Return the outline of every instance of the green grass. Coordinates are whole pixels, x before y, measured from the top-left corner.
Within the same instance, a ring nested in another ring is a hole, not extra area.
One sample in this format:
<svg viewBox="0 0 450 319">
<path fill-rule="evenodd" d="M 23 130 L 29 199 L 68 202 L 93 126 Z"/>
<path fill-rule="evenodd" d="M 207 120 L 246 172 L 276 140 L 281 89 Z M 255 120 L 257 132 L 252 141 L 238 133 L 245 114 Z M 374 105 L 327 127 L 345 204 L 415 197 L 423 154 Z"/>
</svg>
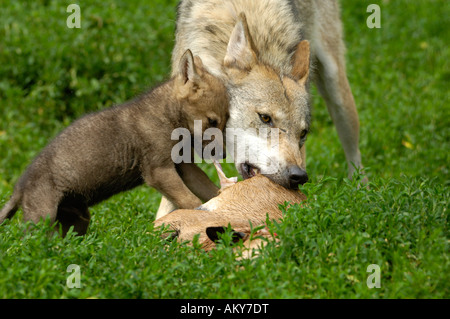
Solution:
<svg viewBox="0 0 450 319">
<path fill-rule="evenodd" d="M 308 206 L 288 208 L 282 223 L 271 225 L 280 240 L 277 246 L 270 242 L 254 260 L 237 260 L 228 247 L 220 247 L 209 254 L 183 243 L 165 243 L 151 226 L 161 196 L 155 191 L 144 186 L 120 195 L 90 209 L 93 216 L 87 236 L 80 238 L 69 234 L 65 239 L 49 234 L 49 223 L 41 223 L 33 232 L 24 232 L 27 226 L 20 221 L 21 213 L 0 227 L 0 298 L 7 298 L 397 298 L 450 298 L 449 287 L 448 233 L 450 111 L 448 90 L 450 74 L 448 40 L 450 5 L 447 1 L 374 1 L 381 6 L 382 29 L 368 29 L 365 23 L 368 2 L 341 0 L 347 48 L 347 67 L 361 122 L 361 151 L 370 181 L 370 189 L 358 188 L 356 183 L 345 179 L 347 169 L 342 149 L 324 103 L 314 89 L 313 129 L 308 141 L 308 171 L 312 181 L 301 188 L 309 197 Z M 17 179 L 32 159 L 49 140 L 78 116 L 122 102 L 166 78 L 170 69 L 170 53 L 174 42 L 175 1 L 85 1 L 81 3 L 82 29 L 66 28 L 66 7 L 72 1 L 30 1 L 0 2 L 0 206 L 6 202 Z M 381 270 L 381 288 L 368 289 L 366 283 L 369 264 L 378 264 Z M 66 284 L 69 264 L 80 265 L 82 287 L 70 289 Z M 217 182 L 213 167 L 202 164 L 208 174 Z M 234 167 L 228 163 L 225 168 L 229 175 L 237 174 Z"/>
</svg>

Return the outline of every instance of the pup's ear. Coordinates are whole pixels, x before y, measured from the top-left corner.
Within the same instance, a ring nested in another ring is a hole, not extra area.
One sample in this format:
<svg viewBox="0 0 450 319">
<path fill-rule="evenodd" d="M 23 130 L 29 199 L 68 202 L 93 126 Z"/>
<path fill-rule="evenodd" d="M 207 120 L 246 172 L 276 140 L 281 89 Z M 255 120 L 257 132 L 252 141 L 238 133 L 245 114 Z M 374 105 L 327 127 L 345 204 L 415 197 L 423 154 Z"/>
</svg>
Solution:
<svg viewBox="0 0 450 319">
<path fill-rule="evenodd" d="M 180 60 L 179 67 L 179 75 L 178 73 L 179 78 L 181 78 L 183 84 L 185 84 L 189 81 L 193 82 L 197 82 L 199 77 L 196 69 L 196 65 L 195 65 L 193 56 L 191 51 L 188 49 L 183 55 Z"/>
<path fill-rule="evenodd" d="M 228 227 L 220 226 L 218 227 L 207 227 L 206 229 L 206 233 L 209 239 L 214 242 L 217 242 L 219 238 L 219 234 L 222 234 L 226 232 L 227 228 Z M 233 230 L 231 231 L 233 232 L 232 239 L 233 243 L 237 243 L 240 239 L 244 239 L 246 236 L 246 234 L 241 232 L 237 232 Z"/>
<path fill-rule="evenodd" d="M 244 13 L 241 13 L 235 26 L 232 32 L 228 45 L 226 54 L 224 60 L 224 66 L 227 68 L 234 68 L 247 71 L 251 69 L 257 61 L 257 57 L 251 37 L 249 31 L 246 17 Z"/>
<path fill-rule="evenodd" d="M 310 61 L 310 44 L 308 40 L 303 40 L 298 44 L 295 52 L 292 58 L 293 67 L 292 68 L 292 76 L 297 80 L 299 84 L 304 85 L 306 84 L 309 75 Z"/>
</svg>

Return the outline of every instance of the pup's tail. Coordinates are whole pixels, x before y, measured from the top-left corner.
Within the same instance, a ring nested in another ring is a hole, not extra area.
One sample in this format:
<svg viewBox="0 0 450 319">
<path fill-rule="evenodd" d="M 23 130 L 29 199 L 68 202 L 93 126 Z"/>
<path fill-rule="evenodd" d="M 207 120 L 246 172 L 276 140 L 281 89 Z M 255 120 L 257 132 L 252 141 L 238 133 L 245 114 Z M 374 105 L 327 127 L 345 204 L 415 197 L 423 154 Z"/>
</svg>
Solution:
<svg viewBox="0 0 450 319">
<path fill-rule="evenodd" d="M 0 224 L 2 224 L 5 220 L 10 218 L 14 216 L 14 215 L 18 209 L 21 201 L 21 192 L 17 192 L 15 191 L 8 202 L 6 204 L 0 212 Z"/>
</svg>

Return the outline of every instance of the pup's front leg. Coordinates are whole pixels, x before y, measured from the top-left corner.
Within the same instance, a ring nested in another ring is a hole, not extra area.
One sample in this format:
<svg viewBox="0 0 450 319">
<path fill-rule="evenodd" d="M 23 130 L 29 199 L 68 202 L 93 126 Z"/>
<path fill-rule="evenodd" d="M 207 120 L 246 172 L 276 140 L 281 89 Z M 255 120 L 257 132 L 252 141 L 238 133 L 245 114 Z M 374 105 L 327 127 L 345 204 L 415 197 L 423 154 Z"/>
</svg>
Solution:
<svg viewBox="0 0 450 319">
<path fill-rule="evenodd" d="M 161 167 L 153 169 L 152 171 L 144 175 L 144 179 L 147 184 L 155 188 L 159 191 L 178 208 L 183 209 L 194 209 L 202 204 L 201 200 L 192 193 L 185 184 L 177 172 L 174 165 L 170 167 Z"/>
<path fill-rule="evenodd" d="M 197 196 L 203 201 L 207 201 L 214 197 L 218 195 L 218 188 L 209 178 L 203 170 L 194 163 L 186 163 L 182 162 L 182 163 L 176 165 L 177 171 L 187 187 Z"/>
<path fill-rule="evenodd" d="M 178 173 L 184 182 L 187 187 L 197 196 L 202 200 L 206 202 L 217 195 L 219 189 L 199 167 L 192 162 L 190 163 L 181 163 L 176 165 L 176 169 Z M 165 197 L 162 197 L 157 213 L 156 220 L 166 215 L 172 211 L 177 208 L 170 200 Z"/>
<path fill-rule="evenodd" d="M 181 163 L 176 166 L 178 172 L 183 180 L 189 188 L 191 190 L 205 202 L 209 202 L 214 197 L 218 195 L 218 188 L 198 166 L 192 163 Z M 217 161 L 213 161 L 219 177 L 221 188 L 222 190 L 233 185 L 237 182 L 237 177 L 227 178 L 220 165 Z M 166 215 L 176 209 L 173 203 L 163 196 L 160 203 L 156 216 L 156 220 Z M 202 207 L 207 208 L 207 204 L 203 204 Z"/>
</svg>

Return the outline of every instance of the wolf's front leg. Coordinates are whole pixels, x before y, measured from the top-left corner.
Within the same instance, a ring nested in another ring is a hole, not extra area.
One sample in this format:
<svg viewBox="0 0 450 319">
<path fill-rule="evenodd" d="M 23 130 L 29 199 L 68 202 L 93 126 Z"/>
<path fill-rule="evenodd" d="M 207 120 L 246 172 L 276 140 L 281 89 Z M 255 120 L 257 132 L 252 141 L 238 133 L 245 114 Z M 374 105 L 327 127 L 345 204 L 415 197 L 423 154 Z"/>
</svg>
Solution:
<svg viewBox="0 0 450 319">
<path fill-rule="evenodd" d="M 218 195 L 218 188 L 200 168 L 194 163 L 181 163 L 176 165 L 176 169 L 185 184 L 189 189 L 193 193 L 197 196 L 203 201 L 207 201 L 214 197 Z M 156 220 L 166 215 L 172 211 L 177 208 L 173 202 L 163 196 L 160 203 L 156 216 Z"/>
<path fill-rule="evenodd" d="M 176 165 L 177 171 L 187 187 L 197 196 L 203 201 L 207 201 L 214 197 L 218 195 L 218 188 L 201 169 L 194 163 L 181 163 Z"/>
<path fill-rule="evenodd" d="M 336 127 L 338 135 L 343 147 L 348 164 L 348 177 L 351 179 L 355 168 L 362 169 L 361 154 L 359 148 L 359 120 L 355 102 L 346 73 L 344 51 L 345 53 L 344 44 L 342 38 L 342 31 L 337 9 L 326 19 L 321 19 L 320 22 L 325 24 L 320 28 L 325 31 L 319 33 L 315 39 L 313 51 L 315 52 L 317 65 L 317 74 L 315 81 L 320 93 L 324 98 L 329 112 Z M 367 177 L 365 177 L 362 182 L 367 184 Z"/>
<path fill-rule="evenodd" d="M 144 179 L 147 184 L 155 188 L 159 191 L 171 202 L 178 208 L 183 209 L 194 209 L 202 204 L 201 200 L 190 191 L 177 172 L 174 166 L 157 168 L 146 174 L 144 174 Z"/>
</svg>

